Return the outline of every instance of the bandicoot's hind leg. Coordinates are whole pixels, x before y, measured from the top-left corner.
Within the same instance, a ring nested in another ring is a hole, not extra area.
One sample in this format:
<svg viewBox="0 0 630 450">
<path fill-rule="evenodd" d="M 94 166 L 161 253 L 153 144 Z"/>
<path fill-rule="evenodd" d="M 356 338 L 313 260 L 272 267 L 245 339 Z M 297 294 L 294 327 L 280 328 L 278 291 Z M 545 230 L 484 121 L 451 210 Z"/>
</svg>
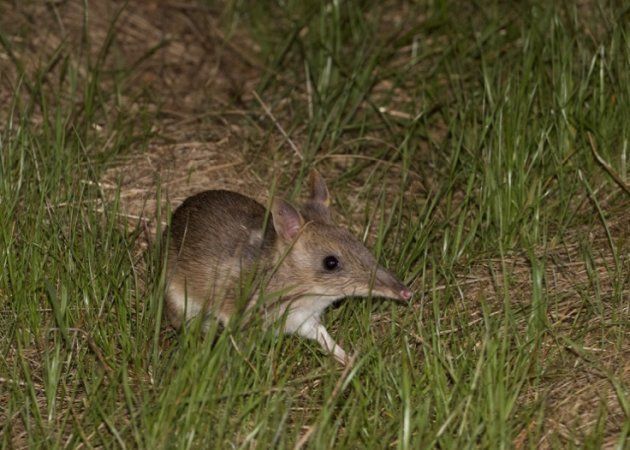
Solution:
<svg viewBox="0 0 630 450">
<path fill-rule="evenodd" d="M 180 329 L 186 322 L 200 314 L 202 308 L 199 305 L 196 301 L 186 294 L 184 290 L 181 289 L 174 283 L 166 288 L 165 303 L 165 309 L 167 318 L 173 327 Z"/>
<path fill-rule="evenodd" d="M 168 286 L 165 298 L 165 304 L 166 316 L 172 326 L 177 329 L 181 329 L 184 325 L 188 325 L 197 318 L 203 315 L 201 327 L 202 331 L 206 333 L 211 329 L 212 325 L 218 321 L 222 326 L 226 326 L 229 320 L 229 314 L 216 308 L 212 308 L 207 305 L 209 301 L 205 304 L 186 294 L 181 290 L 174 286 Z"/>
</svg>

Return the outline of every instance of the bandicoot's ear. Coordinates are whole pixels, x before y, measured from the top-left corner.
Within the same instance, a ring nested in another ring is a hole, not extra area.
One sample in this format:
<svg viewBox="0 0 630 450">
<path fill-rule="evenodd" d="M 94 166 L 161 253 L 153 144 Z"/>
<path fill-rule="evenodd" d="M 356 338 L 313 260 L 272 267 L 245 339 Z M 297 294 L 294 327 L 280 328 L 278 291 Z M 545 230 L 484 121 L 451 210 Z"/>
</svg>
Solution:
<svg viewBox="0 0 630 450">
<path fill-rule="evenodd" d="M 324 180 L 318 172 L 314 169 L 312 169 L 309 178 L 309 188 L 310 194 L 308 199 L 303 206 L 302 212 L 304 213 L 307 220 L 314 220 L 329 224 L 332 223 L 329 207 L 330 203 L 330 196 Z"/>
<path fill-rule="evenodd" d="M 274 227 L 279 236 L 286 241 L 293 241 L 298 234 L 300 229 L 304 224 L 304 220 L 300 214 L 291 204 L 284 200 L 279 198 L 275 198 L 272 204 L 271 211 Z"/>
<path fill-rule="evenodd" d="M 309 180 L 310 194 L 310 201 L 321 204 L 327 208 L 330 204 L 330 198 L 328 189 L 324 180 L 317 170 L 313 169 L 310 172 Z"/>
</svg>

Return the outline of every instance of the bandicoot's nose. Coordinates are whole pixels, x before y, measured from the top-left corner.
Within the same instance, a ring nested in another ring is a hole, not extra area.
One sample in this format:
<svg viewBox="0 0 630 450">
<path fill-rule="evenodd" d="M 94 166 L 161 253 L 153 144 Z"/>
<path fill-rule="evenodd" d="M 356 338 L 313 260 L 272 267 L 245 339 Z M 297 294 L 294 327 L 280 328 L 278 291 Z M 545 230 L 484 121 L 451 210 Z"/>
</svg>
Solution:
<svg viewBox="0 0 630 450">
<path fill-rule="evenodd" d="M 375 287 L 379 292 L 379 294 L 390 298 L 399 299 L 403 301 L 409 301 L 412 296 L 412 292 L 392 273 L 386 269 L 379 267 L 376 274 L 376 280 Z"/>
</svg>

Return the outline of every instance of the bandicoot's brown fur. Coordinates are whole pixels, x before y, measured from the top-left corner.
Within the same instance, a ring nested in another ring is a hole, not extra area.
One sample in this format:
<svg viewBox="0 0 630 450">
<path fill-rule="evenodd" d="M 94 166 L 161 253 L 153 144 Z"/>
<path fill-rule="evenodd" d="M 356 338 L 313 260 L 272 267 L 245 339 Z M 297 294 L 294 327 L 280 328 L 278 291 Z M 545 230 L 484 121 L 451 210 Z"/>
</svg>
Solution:
<svg viewBox="0 0 630 450">
<path fill-rule="evenodd" d="M 392 273 L 378 265 L 375 259 L 362 243 L 346 230 L 332 223 L 329 208 L 329 193 L 324 181 L 315 170 L 310 177 L 310 196 L 299 211 L 283 199 L 274 199 L 269 213 L 262 205 L 250 198 L 231 191 L 206 191 L 190 197 L 174 212 L 170 227 L 164 235 L 168 237 L 166 310 L 171 323 L 178 328 L 188 320 L 202 314 L 206 320 L 212 315 L 225 324 L 234 314 L 247 313 L 258 303 L 269 322 L 287 315 L 283 330 L 316 340 L 342 363 L 347 361 L 346 353 L 335 342 L 320 322 L 321 313 L 335 300 L 349 296 L 380 296 L 408 301 L 412 294 Z"/>
</svg>

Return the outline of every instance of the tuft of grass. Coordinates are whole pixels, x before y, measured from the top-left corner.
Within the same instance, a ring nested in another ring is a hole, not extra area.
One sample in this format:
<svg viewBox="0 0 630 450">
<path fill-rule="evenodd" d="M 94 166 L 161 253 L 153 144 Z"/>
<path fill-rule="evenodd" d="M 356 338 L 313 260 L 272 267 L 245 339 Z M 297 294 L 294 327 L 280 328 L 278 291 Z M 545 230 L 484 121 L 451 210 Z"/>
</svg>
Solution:
<svg viewBox="0 0 630 450">
<path fill-rule="evenodd" d="M 481 448 L 624 447 L 630 432 L 629 374 L 630 288 L 628 143 L 630 116 L 628 9 L 620 3 L 500 3 L 336 1 L 233 2 L 128 6 L 108 12 L 107 21 L 78 1 L 43 9 L 27 4 L 0 17 L 0 78 L 0 118 L 0 443 L 6 448 L 111 447 L 134 448 Z M 357 350 L 353 366 L 342 369 L 314 344 L 255 324 L 245 330 L 213 328 L 204 335 L 197 326 L 176 334 L 162 319 L 162 220 L 179 199 L 197 188 L 192 171 L 200 172 L 208 186 L 281 190 L 297 198 L 305 174 L 315 165 L 329 181 L 337 219 L 364 239 L 381 261 L 412 286 L 417 294 L 409 307 L 373 299 L 348 299 L 325 314 L 331 333 L 345 348 Z M 181 165 L 181 159 L 193 159 L 196 142 L 209 142 L 206 155 L 226 170 Z M 184 72 L 191 59 L 217 61 L 201 83 L 197 66 Z M 157 183 L 156 168 L 173 165 L 176 182 Z M 128 180 L 150 180 L 150 196 L 139 196 Z M 161 31 L 167 36 L 137 52 L 136 36 L 151 38 Z M 42 26 L 53 46 L 38 41 L 35 23 Z M 113 185 L 104 180 L 114 164 L 121 174 Z M 232 147 L 225 153 L 217 136 L 226 137 Z M 174 158 L 168 150 L 190 148 Z M 79 11 L 80 22 L 64 20 Z"/>
</svg>

